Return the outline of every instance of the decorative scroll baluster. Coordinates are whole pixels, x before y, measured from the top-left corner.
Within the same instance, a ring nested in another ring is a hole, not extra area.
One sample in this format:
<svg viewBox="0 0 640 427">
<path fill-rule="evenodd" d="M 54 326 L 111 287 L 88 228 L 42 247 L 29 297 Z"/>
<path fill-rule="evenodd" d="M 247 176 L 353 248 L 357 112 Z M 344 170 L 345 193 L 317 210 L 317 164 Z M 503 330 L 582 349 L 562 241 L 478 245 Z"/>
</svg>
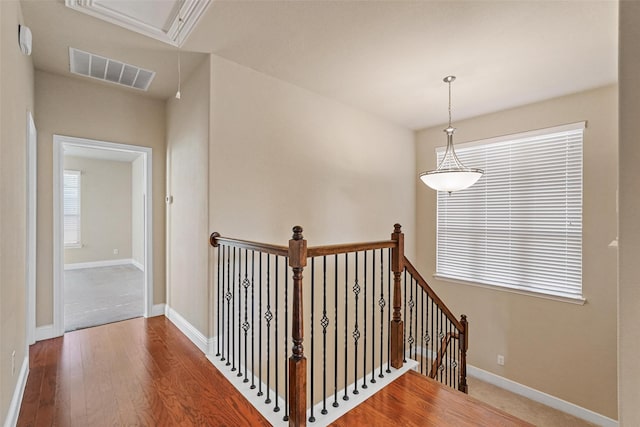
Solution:
<svg viewBox="0 0 640 427">
<path fill-rule="evenodd" d="M 358 322 L 358 300 L 359 294 L 361 289 L 358 280 L 358 251 L 355 254 L 355 280 L 353 288 L 353 292 L 355 296 L 355 319 L 353 335 L 354 343 L 354 387 L 353 394 L 359 394 L 357 381 L 358 363 L 358 341 L 360 337 L 360 334 Z"/>
<path fill-rule="evenodd" d="M 417 360 L 418 354 L 418 343 L 417 339 L 418 331 L 418 309 L 417 305 L 418 293 L 418 284 L 417 280 L 415 281 L 414 282 L 414 296 L 415 294 L 414 303 L 415 310 L 414 329 L 415 336 L 414 339 L 414 360 Z"/>
<path fill-rule="evenodd" d="M 245 271 L 243 283 L 244 291 L 244 321 L 242 325 L 242 329 L 244 330 L 244 357 L 245 361 L 244 374 L 244 378 L 243 382 L 245 383 L 249 382 L 248 375 L 248 355 L 247 351 L 248 337 L 248 331 L 250 327 L 248 320 L 248 290 L 250 283 L 248 277 L 248 252 L 245 248 Z"/>
<path fill-rule="evenodd" d="M 236 367 L 235 365 L 236 361 L 235 344 L 235 316 L 231 314 L 231 322 L 232 320 L 231 329 L 231 335 L 232 339 L 231 348 L 231 357 L 232 367 L 231 371 L 236 371 Z M 236 256 L 236 249 L 234 246 L 233 251 L 232 271 L 231 276 L 232 280 L 231 287 L 232 296 L 231 297 L 233 310 L 235 311 L 236 302 L 235 293 L 235 278 Z"/>
<path fill-rule="evenodd" d="M 221 354 L 221 348 L 220 344 L 221 332 L 221 323 L 220 318 L 221 308 L 220 310 L 221 302 L 221 292 L 220 294 L 221 286 L 221 262 L 220 251 L 218 251 L 217 256 L 217 272 L 216 303 L 217 307 L 216 316 L 216 329 L 217 333 L 216 337 L 217 351 L 215 355 L 218 358 Z M 217 237 L 218 233 L 213 233 L 210 240 L 212 245 L 215 245 L 214 242 L 215 237 Z"/>
<path fill-rule="evenodd" d="M 375 260 L 376 253 L 375 248 L 372 252 L 372 261 L 371 265 L 372 271 L 371 275 L 372 279 L 372 295 L 371 299 L 372 313 L 371 327 L 372 331 L 372 339 L 371 352 L 372 356 L 371 383 L 376 383 L 375 374 L 375 358 L 376 354 L 375 349 L 375 337 L 376 333 L 375 328 L 375 318 L 376 308 L 375 310 L 376 303 L 375 299 L 376 291 L 375 283 L 376 283 L 375 277 L 376 273 Z M 382 363 L 382 359 L 380 362 Z"/>
<path fill-rule="evenodd" d="M 227 287 L 227 291 L 225 296 L 227 303 L 227 321 L 226 325 L 227 331 L 227 353 L 226 351 L 227 358 L 225 366 L 230 366 L 231 364 L 230 360 L 231 356 L 230 349 L 230 333 L 229 329 L 230 325 L 230 315 L 231 311 L 230 304 L 232 296 L 230 289 L 230 281 L 231 283 L 230 274 L 231 269 L 230 264 L 230 256 L 231 258 L 230 248 L 228 248 L 227 259 L 227 281 L 226 283 Z"/>
<path fill-rule="evenodd" d="M 258 359 L 259 361 L 258 366 L 259 372 L 258 391 L 257 396 L 259 397 L 263 395 L 262 388 L 262 367 L 263 363 L 262 354 L 262 322 L 263 321 L 259 320 L 259 339 L 258 337 L 259 345 L 259 355 Z M 259 254 L 259 308 L 258 306 L 259 319 L 262 315 L 262 303 L 263 299 L 262 295 L 263 283 L 262 279 L 263 275 L 262 260 L 263 259 L 262 254 Z"/>
<path fill-rule="evenodd" d="M 266 286 L 267 290 L 267 304 L 266 308 L 265 317 L 267 329 L 267 362 L 266 393 L 266 397 L 265 404 L 271 404 L 270 394 L 270 390 L 271 366 L 270 362 L 271 348 L 270 344 L 271 336 L 271 322 L 273 318 L 273 313 L 271 312 L 271 308 L 270 285 L 271 281 L 270 264 L 270 256 L 271 255 L 267 254 L 267 282 Z"/>
<path fill-rule="evenodd" d="M 310 332 L 311 350 L 310 387 L 310 394 L 311 406 L 310 413 L 309 422 L 315 422 L 316 420 L 314 416 L 314 383 L 315 371 L 314 332 L 314 309 L 315 303 L 314 299 L 315 279 L 315 258 L 311 258 L 311 295 L 310 318 Z"/>
<path fill-rule="evenodd" d="M 404 276 L 404 281 L 403 304 L 404 308 L 403 313 L 404 317 L 403 326 L 403 362 L 405 363 L 407 362 L 406 357 L 406 344 L 407 330 L 406 332 L 407 324 L 407 272 L 405 269 Z"/>
<path fill-rule="evenodd" d="M 411 357 L 414 342 L 413 331 L 413 312 L 414 302 L 413 297 L 414 283 L 414 279 L 412 278 L 409 286 L 410 292 L 410 296 L 408 304 L 409 308 L 409 335 L 408 339 L 409 347 L 409 356 Z M 415 353 L 414 356 L 415 358 Z"/>
<path fill-rule="evenodd" d="M 255 280 L 254 282 L 255 276 L 254 274 L 255 270 L 255 251 L 252 250 L 252 257 L 251 264 L 252 268 L 251 277 L 251 339 L 252 346 L 251 344 L 251 368 L 252 366 L 251 384 L 250 389 L 256 389 L 255 380 L 255 297 Z"/>
<path fill-rule="evenodd" d="M 367 251 L 364 251 L 364 261 L 363 272 L 364 284 L 363 307 L 363 318 L 364 322 L 363 337 L 363 377 L 362 388 L 367 389 L 368 387 L 366 383 L 367 361 Z"/>
<path fill-rule="evenodd" d="M 420 358 L 420 370 L 421 374 L 425 373 L 423 369 L 425 352 L 424 339 L 424 316 L 425 312 L 424 303 L 424 292 L 420 292 L 420 311 L 421 315 L 420 326 L 421 347 Z M 417 335 L 417 330 L 416 333 Z"/>
<path fill-rule="evenodd" d="M 242 309 L 242 293 L 241 289 L 242 285 L 241 275 L 242 255 L 241 249 L 238 249 L 238 283 L 237 304 L 238 336 L 238 351 L 237 355 L 238 363 L 238 370 L 237 377 L 242 377 L 241 366 L 242 365 L 241 361 L 242 355 L 241 350 L 242 336 L 241 329 L 242 325 L 241 321 Z M 234 365 L 235 363 L 235 357 L 234 359 Z M 235 310 L 235 303 L 234 308 Z"/>
<path fill-rule="evenodd" d="M 390 366 L 391 368 L 391 344 L 392 340 L 391 323 L 391 307 L 387 312 L 388 337 L 387 342 L 387 367 L 386 372 L 391 373 Z M 391 250 L 387 249 L 388 260 L 387 277 L 387 296 L 391 304 L 391 269 L 392 263 Z"/>
<path fill-rule="evenodd" d="M 380 309 L 380 368 L 378 376 L 380 378 L 384 378 L 383 371 L 383 359 L 384 337 L 383 339 L 384 331 L 384 308 L 386 304 L 384 297 L 384 261 L 383 254 L 384 250 L 382 248 L 380 251 L 380 298 L 378 302 Z"/>
<path fill-rule="evenodd" d="M 327 316 L 327 295 L 326 291 L 327 283 L 327 263 L 326 256 L 323 256 L 323 309 L 322 314 L 321 325 L 323 329 L 323 376 L 322 374 L 323 382 L 323 408 L 320 412 L 324 415 L 328 413 L 326 406 L 326 401 L 327 393 L 326 386 L 327 381 L 326 364 L 327 360 L 326 353 L 326 347 L 327 343 L 326 338 L 327 332 L 327 328 L 329 324 L 329 320 Z M 313 405 L 313 398 L 312 403 Z"/>
</svg>

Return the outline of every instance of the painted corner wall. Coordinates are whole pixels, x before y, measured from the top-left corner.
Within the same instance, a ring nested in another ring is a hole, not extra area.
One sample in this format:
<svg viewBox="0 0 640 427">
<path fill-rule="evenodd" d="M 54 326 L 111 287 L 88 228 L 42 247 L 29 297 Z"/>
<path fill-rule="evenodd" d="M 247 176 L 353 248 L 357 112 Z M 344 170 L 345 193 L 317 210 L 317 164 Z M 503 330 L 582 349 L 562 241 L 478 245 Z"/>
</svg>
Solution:
<svg viewBox="0 0 640 427">
<path fill-rule="evenodd" d="M 618 317 L 619 337 L 619 403 L 620 425 L 624 427 L 640 426 L 640 366 L 639 362 L 640 348 L 640 182 L 638 175 L 640 160 L 640 120 L 640 86 L 639 82 L 640 70 L 640 3 L 632 1 L 620 1 L 620 30 L 619 79 L 620 91 L 619 208 L 619 313 Z"/>
<path fill-rule="evenodd" d="M 583 223 L 583 293 L 587 300 L 585 306 L 467 285 L 441 281 L 431 277 L 436 271 L 436 193 L 422 184 L 417 189 L 417 266 L 436 291 L 455 313 L 465 313 L 469 316 L 470 327 L 469 364 L 547 393 L 611 418 L 617 419 L 616 313 L 617 251 L 607 245 L 617 237 L 616 197 L 618 168 L 617 85 L 597 89 L 457 122 L 456 142 L 464 142 L 586 120 L 588 124 L 584 134 Z M 435 148 L 445 144 L 444 125 L 416 132 L 416 164 L 419 171 L 435 168 Z M 496 365 L 497 353 L 505 356 L 505 366 Z"/>
<path fill-rule="evenodd" d="M 34 99 L 34 75 L 32 59 L 20 52 L 17 39 L 18 24 L 24 24 L 20 3 L 16 1 L 0 1 L 0 8 L 0 201 L 0 419 L 0 423 L 5 422 L 23 361 L 27 355 L 26 330 L 26 219 L 27 202 L 26 179 L 27 152 L 26 145 L 27 111 L 33 111 Z M 11 353 L 15 351 L 15 374 L 11 369 Z"/>
<path fill-rule="evenodd" d="M 131 257 L 138 266 L 144 265 L 144 210 L 145 190 L 144 181 L 145 183 L 144 156 L 140 156 L 131 163 L 131 253 Z"/>
<path fill-rule="evenodd" d="M 64 248 L 64 263 L 68 264 L 132 258 L 132 164 L 128 162 L 115 161 L 69 156 L 64 156 L 64 169 L 76 170 L 81 172 L 81 248 Z M 114 254 L 114 249 L 118 250 L 118 254 Z"/>
<path fill-rule="evenodd" d="M 53 134 L 149 147 L 153 149 L 153 234 L 154 254 L 153 265 L 154 291 L 153 304 L 159 304 L 165 302 L 165 206 L 164 202 L 165 180 L 165 102 L 133 93 L 127 90 L 91 82 L 85 79 L 65 77 L 38 70 L 35 74 L 35 95 L 36 125 L 38 129 L 38 205 L 37 224 L 38 242 L 53 242 L 53 195 L 52 188 L 53 166 Z M 39 243 L 37 250 L 36 321 L 37 326 L 50 325 L 53 321 L 53 245 Z"/>
<path fill-rule="evenodd" d="M 209 86 L 210 74 L 209 58 L 204 61 L 182 84 L 180 101 L 174 98 L 167 101 L 167 194 L 173 196 L 173 202 L 167 205 L 167 304 L 207 337 L 208 329 L 208 183 L 209 116 L 210 96 Z"/>
</svg>

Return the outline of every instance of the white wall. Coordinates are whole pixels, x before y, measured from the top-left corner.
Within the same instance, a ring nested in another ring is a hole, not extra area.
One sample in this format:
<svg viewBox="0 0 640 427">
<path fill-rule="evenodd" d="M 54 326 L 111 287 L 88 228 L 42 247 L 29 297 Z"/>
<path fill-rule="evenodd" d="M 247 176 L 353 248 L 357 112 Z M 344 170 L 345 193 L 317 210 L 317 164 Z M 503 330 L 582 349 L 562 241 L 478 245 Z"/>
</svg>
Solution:
<svg viewBox="0 0 640 427">
<path fill-rule="evenodd" d="M 81 248 L 64 248 L 64 263 L 69 264 L 132 258 L 132 166 L 130 162 L 125 162 L 68 156 L 64 156 L 64 169 L 77 170 L 81 172 Z M 118 250 L 118 254 L 114 254 L 114 250 Z"/>
<path fill-rule="evenodd" d="M 132 162 L 131 167 L 131 257 L 138 266 L 144 265 L 144 214 L 145 186 L 144 157 L 141 155 Z"/>
</svg>

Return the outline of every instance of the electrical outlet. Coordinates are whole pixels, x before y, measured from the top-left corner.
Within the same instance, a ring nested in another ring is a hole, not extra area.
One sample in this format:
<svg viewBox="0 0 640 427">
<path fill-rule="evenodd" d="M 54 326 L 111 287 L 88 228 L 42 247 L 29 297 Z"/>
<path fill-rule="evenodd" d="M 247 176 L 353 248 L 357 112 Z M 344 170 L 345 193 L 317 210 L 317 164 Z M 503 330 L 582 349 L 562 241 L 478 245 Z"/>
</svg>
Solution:
<svg viewBox="0 0 640 427">
<path fill-rule="evenodd" d="M 118 249 L 114 249 L 113 252 L 113 254 L 117 255 L 118 253 L 119 255 L 119 250 Z"/>
<path fill-rule="evenodd" d="M 16 375 L 15 374 L 15 357 L 16 353 L 14 349 L 12 352 L 11 359 L 11 368 L 12 376 Z"/>
<path fill-rule="evenodd" d="M 505 362 L 505 359 L 503 355 L 498 354 L 497 357 L 497 364 L 501 366 L 504 366 Z"/>
</svg>

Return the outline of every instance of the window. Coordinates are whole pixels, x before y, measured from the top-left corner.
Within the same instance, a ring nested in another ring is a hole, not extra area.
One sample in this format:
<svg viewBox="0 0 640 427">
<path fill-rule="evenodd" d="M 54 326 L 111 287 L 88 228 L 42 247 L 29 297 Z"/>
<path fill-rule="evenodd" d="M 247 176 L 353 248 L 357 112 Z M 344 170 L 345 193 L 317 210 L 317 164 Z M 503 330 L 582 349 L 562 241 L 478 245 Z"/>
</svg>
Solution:
<svg viewBox="0 0 640 427">
<path fill-rule="evenodd" d="M 555 128 L 464 144 L 456 145 L 457 155 L 465 165 L 484 169 L 485 175 L 472 187 L 452 194 L 437 192 L 437 277 L 457 280 L 575 299 L 582 299 L 582 153 L 584 122 Z M 438 162 L 444 154 L 444 147 L 437 150 Z"/>
<path fill-rule="evenodd" d="M 81 247 L 80 233 L 81 227 L 81 199 L 80 192 L 81 172 L 73 170 L 64 170 L 63 188 L 64 220 L 64 245 L 68 248 L 77 248 Z"/>
</svg>

